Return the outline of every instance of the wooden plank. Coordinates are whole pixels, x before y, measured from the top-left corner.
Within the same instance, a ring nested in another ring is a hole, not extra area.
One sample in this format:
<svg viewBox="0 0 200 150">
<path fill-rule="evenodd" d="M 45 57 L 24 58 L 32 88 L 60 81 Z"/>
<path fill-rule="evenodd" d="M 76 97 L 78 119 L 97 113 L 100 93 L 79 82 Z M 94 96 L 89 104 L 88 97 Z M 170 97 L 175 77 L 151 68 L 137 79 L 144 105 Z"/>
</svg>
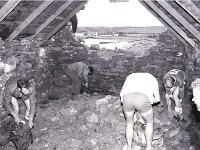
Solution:
<svg viewBox="0 0 200 150">
<path fill-rule="evenodd" d="M 169 13 L 179 22 L 195 37 L 200 41 L 200 34 L 198 30 L 197 30 L 186 20 L 171 6 L 165 1 L 161 0 L 162 1 L 158 0 L 156 1 Z"/>
<path fill-rule="evenodd" d="M 167 24 L 169 24 L 176 32 L 177 33 L 190 45 L 194 48 L 198 47 L 197 46 L 197 44 L 192 40 L 194 39 L 189 38 L 182 29 L 177 26 L 170 18 L 155 5 L 152 1 L 147 0 L 143 1 L 152 9 L 164 19 Z"/>
<path fill-rule="evenodd" d="M 0 13 L 0 22 L 15 8 L 20 2 L 22 0 L 8 0 L 10 1 L 6 2 L 6 4 L 1 8 Z"/>
<path fill-rule="evenodd" d="M 200 9 L 192 2 L 190 1 L 192 0 L 183 0 L 185 1 L 181 0 L 175 0 L 185 11 L 189 14 L 199 23 L 200 23 L 200 14 L 199 16 L 200 12 Z"/>
<path fill-rule="evenodd" d="M 185 42 L 185 39 L 180 36 L 167 22 L 164 21 L 166 20 L 162 20 L 164 19 L 160 17 L 159 14 L 158 14 L 150 8 L 146 5 L 148 4 L 144 4 L 146 3 L 140 0 L 139 2 L 153 15 L 168 29 L 180 42 L 187 46 L 188 44 L 186 40 Z"/>
<path fill-rule="evenodd" d="M 36 36 L 47 26 L 48 26 L 48 24 L 52 22 L 57 16 L 58 18 L 58 15 L 64 11 L 73 1 L 68 1 L 70 2 L 66 2 L 52 15 L 42 24 L 37 28 L 35 34 L 30 37 L 29 40 L 31 40 Z"/>
<path fill-rule="evenodd" d="M 18 34 L 30 24 L 41 12 L 42 14 L 42 10 L 43 11 L 55 0 L 45 0 L 40 6 L 31 13 L 31 15 L 30 15 L 16 28 L 11 34 L 8 39 L 9 41 L 14 39 Z"/>
<path fill-rule="evenodd" d="M 68 22 L 70 18 L 74 16 L 76 13 L 77 12 L 85 5 L 85 2 L 82 2 L 81 4 L 72 11 L 71 12 L 59 25 L 48 34 L 45 38 L 45 40 L 48 40 L 50 38 L 59 30 Z"/>
</svg>

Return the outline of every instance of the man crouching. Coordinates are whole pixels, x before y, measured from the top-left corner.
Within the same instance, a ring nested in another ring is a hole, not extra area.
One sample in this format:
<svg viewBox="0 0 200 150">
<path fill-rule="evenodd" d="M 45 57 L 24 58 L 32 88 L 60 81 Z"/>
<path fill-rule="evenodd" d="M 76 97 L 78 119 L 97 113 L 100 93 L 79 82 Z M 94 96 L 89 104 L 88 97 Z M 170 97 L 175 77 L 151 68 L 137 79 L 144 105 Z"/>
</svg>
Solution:
<svg viewBox="0 0 200 150">
<path fill-rule="evenodd" d="M 22 99 L 26 107 L 25 119 L 29 120 L 29 127 L 32 128 L 34 124 L 33 121 L 35 115 L 36 109 L 36 100 L 35 95 L 36 93 L 34 84 L 32 83 L 28 80 L 20 76 L 15 76 L 17 77 L 11 77 L 6 83 L 5 88 L 3 92 L 3 104 L 6 109 L 11 116 L 12 114 L 12 116 L 17 124 L 19 124 L 19 122 L 24 122 L 24 121 L 20 119 L 19 112 L 19 107 L 18 100 L 21 99 Z"/>
<path fill-rule="evenodd" d="M 135 110 L 136 110 L 140 113 L 144 120 L 146 125 L 145 130 L 145 136 L 147 145 L 146 146 L 146 150 L 152 150 L 153 130 L 153 111 L 152 104 L 159 102 L 160 102 L 160 98 L 158 82 L 154 76 L 148 73 L 132 73 L 127 77 L 120 93 L 121 101 L 123 104 L 123 110 L 125 115 L 126 121 L 126 134 L 127 146 L 127 150 L 131 150 L 132 146 L 133 133 L 134 117 Z"/>
</svg>

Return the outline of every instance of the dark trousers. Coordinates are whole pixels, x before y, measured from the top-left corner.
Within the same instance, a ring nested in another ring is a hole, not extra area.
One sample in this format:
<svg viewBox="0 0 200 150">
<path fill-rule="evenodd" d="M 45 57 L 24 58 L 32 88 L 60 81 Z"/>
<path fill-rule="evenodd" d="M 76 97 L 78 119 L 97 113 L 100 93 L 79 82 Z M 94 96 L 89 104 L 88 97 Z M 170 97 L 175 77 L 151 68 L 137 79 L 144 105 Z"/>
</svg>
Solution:
<svg viewBox="0 0 200 150">
<path fill-rule="evenodd" d="M 63 68 L 64 72 L 68 77 L 71 81 L 72 83 L 71 90 L 71 94 L 76 94 L 74 95 L 79 94 L 80 94 L 81 90 L 82 81 L 80 77 L 75 73 L 72 71 L 68 69 L 68 66 L 64 66 Z"/>
</svg>

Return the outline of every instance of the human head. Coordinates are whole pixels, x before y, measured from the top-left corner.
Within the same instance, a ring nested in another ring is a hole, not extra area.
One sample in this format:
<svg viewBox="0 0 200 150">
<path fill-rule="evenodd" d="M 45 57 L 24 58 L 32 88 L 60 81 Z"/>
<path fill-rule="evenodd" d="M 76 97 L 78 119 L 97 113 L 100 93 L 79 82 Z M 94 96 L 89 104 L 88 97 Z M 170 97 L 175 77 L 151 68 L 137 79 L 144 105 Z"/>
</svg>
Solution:
<svg viewBox="0 0 200 150">
<path fill-rule="evenodd" d="M 200 111 L 200 89 L 196 87 L 194 88 L 193 89 L 193 97 L 192 101 L 196 104 L 197 110 Z"/>
<path fill-rule="evenodd" d="M 72 31 L 72 22 L 67 22 L 67 26 L 66 24 L 68 30 L 71 31 Z"/>
<path fill-rule="evenodd" d="M 175 80 L 174 78 L 170 76 L 170 78 L 169 76 L 166 80 L 166 86 L 170 88 L 174 86 L 176 81 Z"/>
<path fill-rule="evenodd" d="M 92 66 L 88 66 L 89 72 L 88 74 L 91 75 L 93 74 L 93 70 L 94 71 Z"/>
<path fill-rule="evenodd" d="M 200 111 L 200 78 L 197 78 L 191 83 L 191 87 L 193 91 L 193 99 L 192 100 L 196 106 L 198 111 Z"/>
<path fill-rule="evenodd" d="M 22 93 L 22 94 L 27 95 L 29 94 L 30 83 L 27 79 L 23 78 L 25 79 L 19 79 L 17 82 L 17 86 L 20 90 Z"/>
</svg>

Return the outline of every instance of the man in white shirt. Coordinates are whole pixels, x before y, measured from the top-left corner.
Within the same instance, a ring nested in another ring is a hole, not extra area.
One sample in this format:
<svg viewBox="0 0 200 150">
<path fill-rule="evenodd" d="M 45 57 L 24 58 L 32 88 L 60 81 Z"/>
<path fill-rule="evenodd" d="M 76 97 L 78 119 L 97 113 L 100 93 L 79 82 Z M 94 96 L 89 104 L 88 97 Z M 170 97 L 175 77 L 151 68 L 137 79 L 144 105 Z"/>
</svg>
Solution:
<svg viewBox="0 0 200 150">
<path fill-rule="evenodd" d="M 126 127 L 127 150 L 132 150 L 132 143 L 133 135 L 134 115 L 136 109 L 139 113 L 140 113 L 144 120 L 146 125 L 145 129 L 145 133 L 146 141 L 147 145 L 146 150 L 151 150 L 152 148 L 153 132 L 153 113 L 152 104 L 159 102 L 160 102 L 160 98 L 158 82 L 156 78 L 152 75 L 148 73 L 132 73 L 127 77 L 120 93 L 121 101 L 123 104 L 123 109 L 126 119 L 127 126 Z"/>
</svg>

